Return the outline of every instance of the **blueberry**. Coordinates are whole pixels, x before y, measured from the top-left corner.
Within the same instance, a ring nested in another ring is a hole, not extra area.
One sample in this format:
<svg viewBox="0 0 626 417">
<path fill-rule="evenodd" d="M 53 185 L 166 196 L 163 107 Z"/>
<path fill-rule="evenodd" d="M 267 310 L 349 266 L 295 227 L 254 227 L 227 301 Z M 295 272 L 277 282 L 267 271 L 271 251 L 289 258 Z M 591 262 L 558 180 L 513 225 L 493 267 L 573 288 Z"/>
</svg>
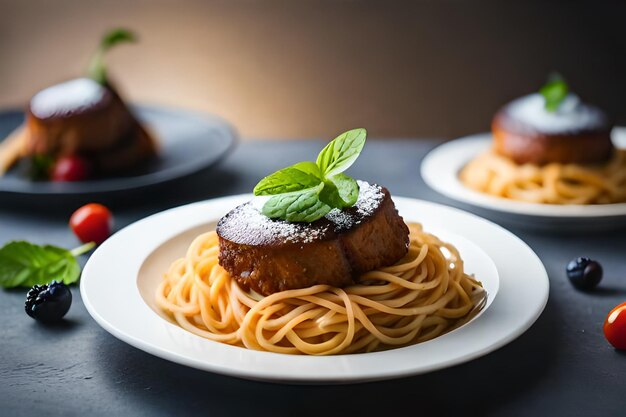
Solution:
<svg viewBox="0 0 626 417">
<path fill-rule="evenodd" d="M 25 311 L 31 317 L 42 322 L 49 323 L 59 321 L 67 312 L 71 305 L 72 299 L 72 295 L 68 286 L 61 282 L 53 281 L 49 284 L 43 285 L 36 285 L 31 288 L 27 294 L 25 305 Z"/>
<path fill-rule="evenodd" d="M 601 281 L 603 273 L 602 267 L 597 261 L 584 257 L 579 257 L 569 262 L 566 269 L 567 275 L 573 285 L 577 288 L 583 290 L 591 290 Z"/>
</svg>

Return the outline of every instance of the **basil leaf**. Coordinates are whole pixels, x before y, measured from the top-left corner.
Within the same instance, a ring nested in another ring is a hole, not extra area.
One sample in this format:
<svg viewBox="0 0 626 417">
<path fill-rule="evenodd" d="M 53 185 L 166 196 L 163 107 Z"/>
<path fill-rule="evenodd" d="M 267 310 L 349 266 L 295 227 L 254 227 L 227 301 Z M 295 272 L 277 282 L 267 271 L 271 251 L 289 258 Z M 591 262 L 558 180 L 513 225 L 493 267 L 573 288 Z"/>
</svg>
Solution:
<svg viewBox="0 0 626 417">
<path fill-rule="evenodd" d="M 317 194 L 302 193 L 287 209 L 286 216 L 286 220 L 292 222 L 312 222 L 323 217 L 332 210 L 332 208 L 320 200 Z"/>
<path fill-rule="evenodd" d="M 554 112 L 557 111 L 560 105 L 569 93 L 569 86 L 561 75 L 557 74 L 552 74 L 548 81 L 540 90 L 540 94 L 542 94 L 545 100 L 545 109 L 550 112 Z"/>
<path fill-rule="evenodd" d="M 41 180 L 48 180 L 50 177 L 50 173 L 55 161 L 52 156 L 41 154 L 37 154 L 30 157 L 29 175 L 31 179 L 36 181 Z"/>
<path fill-rule="evenodd" d="M 110 31 L 105 34 L 101 41 L 100 48 L 101 50 L 106 51 L 116 45 L 121 43 L 128 42 L 136 42 L 137 38 L 135 34 L 131 31 L 123 28 L 118 28 Z"/>
<path fill-rule="evenodd" d="M 256 196 L 280 194 L 303 190 L 318 186 L 322 180 L 316 175 L 320 173 L 316 165 L 311 162 L 302 162 L 293 166 L 282 169 L 262 179 L 255 187 L 253 192 Z M 310 165 L 315 166 L 314 170 Z"/>
<path fill-rule="evenodd" d="M 263 206 L 261 212 L 266 216 L 272 219 L 286 219 L 286 215 L 287 209 L 298 197 L 299 193 L 291 193 L 287 194 L 282 194 L 271 197 Z"/>
<path fill-rule="evenodd" d="M 351 207 L 355 204 L 359 197 L 359 184 L 352 178 L 344 174 L 338 174 L 333 177 L 328 178 L 325 182 L 325 184 L 332 183 L 336 187 L 339 197 L 343 203 L 343 207 L 336 206 L 334 207 L 340 208 Z"/>
<path fill-rule="evenodd" d="M 309 161 L 303 161 L 305 162 L 300 162 L 292 166 L 294 168 L 299 170 L 303 172 L 314 176 L 321 181 L 323 177 L 322 173 L 316 163 Z"/>
<path fill-rule="evenodd" d="M 358 128 L 343 133 L 328 144 L 319 154 L 316 162 L 324 176 L 327 178 L 338 174 L 349 168 L 357 158 L 362 150 L 365 143 L 366 135 L 366 130 L 362 128 Z"/>
<path fill-rule="evenodd" d="M 339 192 L 341 198 L 345 203 L 345 207 L 350 207 L 354 205 L 357 201 L 359 194 L 359 187 L 357 181 L 350 177 L 342 173 L 329 178 L 336 186 Z"/>
<path fill-rule="evenodd" d="M 355 180 L 343 174 L 356 160 L 363 148 L 366 137 L 366 130 L 361 128 L 351 130 L 340 135 L 328 144 L 319 154 L 316 163 L 310 162 L 301 162 L 278 171 L 262 179 L 254 189 L 254 195 L 259 196 L 273 195 L 264 205 L 261 211 L 265 215 L 271 218 L 297 222 L 310 222 L 321 218 L 334 208 L 342 209 L 354 205 L 358 199 L 359 187 Z"/>
<path fill-rule="evenodd" d="M 319 195 L 320 200 L 334 208 L 344 208 L 353 206 L 357 201 L 359 193 L 359 187 L 356 181 L 344 174 L 338 174 L 324 180 L 324 187 Z"/>
<path fill-rule="evenodd" d="M 87 75 L 97 82 L 103 85 L 107 83 L 106 68 L 104 61 L 104 57 L 107 51 L 116 45 L 127 42 L 135 42 L 137 39 L 134 33 L 125 29 L 119 28 L 107 32 L 102 39 L 98 48 L 90 60 L 87 70 Z"/>
<path fill-rule="evenodd" d="M 318 194 L 321 189 L 321 183 L 320 186 L 307 190 L 273 196 L 264 205 L 262 209 L 262 213 L 267 216 L 274 219 L 278 218 L 292 222 L 312 222 L 326 215 L 333 208 L 320 200 Z"/>
<path fill-rule="evenodd" d="M 54 279 L 69 284 L 77 281 L 80 275 L 80 268 L 77 261 L 70 251 L 57 247 L 49 245 L 42 246 L 23 241 L 10 242 L 0 249 L 0 287 L 11 288 L 20 286 L 30 287 L 36 284 L 45 284 Z"/>
</svg>

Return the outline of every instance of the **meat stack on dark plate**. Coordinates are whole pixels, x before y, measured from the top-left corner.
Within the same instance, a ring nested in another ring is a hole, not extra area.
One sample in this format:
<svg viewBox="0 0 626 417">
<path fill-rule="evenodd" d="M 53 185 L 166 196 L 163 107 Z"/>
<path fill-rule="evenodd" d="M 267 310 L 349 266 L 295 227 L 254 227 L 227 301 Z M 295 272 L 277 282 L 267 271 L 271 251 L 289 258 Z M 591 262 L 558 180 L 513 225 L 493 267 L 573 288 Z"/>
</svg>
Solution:
<svg viewBox="0 0 626 417">
<path fill-rule="evenodd" d="M 156 154 L 156 146 L 155 142 L 133 115 L 114 88 L 108 83 L 103 85 L 89 78 L 78 78 L 49 87 L 35 94 L 29 104 L 26 117 L 27 137 L 25 147 L 26 156 L 46 155 L 55 160 L 66 155 L 76 155 L 88 161 L 95 175 L 110 175 L 124 172 Z"/>
</svg>

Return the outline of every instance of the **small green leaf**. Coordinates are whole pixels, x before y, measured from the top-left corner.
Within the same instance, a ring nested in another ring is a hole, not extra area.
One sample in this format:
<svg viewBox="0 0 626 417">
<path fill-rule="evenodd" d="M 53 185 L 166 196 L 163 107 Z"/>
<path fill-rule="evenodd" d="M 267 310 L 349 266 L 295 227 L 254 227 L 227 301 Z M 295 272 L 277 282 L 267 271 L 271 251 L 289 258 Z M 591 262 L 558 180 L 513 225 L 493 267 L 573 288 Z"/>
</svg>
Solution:
<svg viewBox="0 0 626 417">
<path fill-rule="evenodd" d="M 286 216 L 286 220 L 292 222 L 312 222 L 321 218 L 327 214 L 332 208 L 320 200 L 318 194 L 306 193 L 302 193 L 287 209 Z"/>
<path fill-rule="evenodd" d="M 36 284 L 45 284 L 54 279 L 69 284 L 77 281 L 80 275 L 80 268 L 75 258 L 70 251 L 54 246 L 48 245 L 42 246 L 23 241 L 13 241 L 0 248 L 0 286 L 6 288 L 21 287 L 30 287 Z"/>
<path fill-rule="evenodd" d="M 359 189 L 357 182 L 353 179 L 342 173 L 324 180 L 324 187 L 319 195 L 320 200 L 334 208 L 340 208 L 340 209 L 353 206 L 358 199 Z"/>
<path fill-rule="evenodd" d="M 323 176 L 317 164 L 313 162 L 309 161 L 303 161 L 305 162 L 300 162 L 292 166 L 294 168 L 306 173 L 314 176 L 320 180 L 320 182 L 323 178 Z"/>
<path fill-rule="evenodd" d="M 286 215 L 287 209 L 297 198 L 299 193 L 295 192 L 297 193 L 282 194 L 271 197 L 263 206 L 261 212 L 266 216 L 272 219 L 286 219 Z"/>
<path fill-rule="evenodd" d="M 319 154 L 317 160 L 317 164 L 324 177 L 328 178 L 336 175 L 344 171 L 350 167 L 358 157 L 364 146 L 367 132 L 362 128 L 358 128 L 343 133 L 328 144 Z"/>
<path fill-rule="evenodd" d="M 308 189 L 317 186 L 322 182 L 318 175 L 319 171 L 314 163 L 310 162 L 302 162 L 293 166 L 282 169 L 262 179 L 254 188 L 254 195 L 260 196 L 265 195 L 273 195 L 298 191 Z M 315 168 L 311 167 L 312 164 Z"/>
<path fill-rule="evenodd" d="M 320 186 L 307 190 L 277 195 L 270 198 L 264 205 L 262 209 L 262 213 L 270 218 L 286 220 L 292 222 L 312 222 L 326 215 L 332 208 L 320 200 L 318 194 L 321 189 L 321 183 Z"/>
<path fill-rule="evenodd" d="M 564 79 L 560 74 L 555 73 L 550 76 L 547 83 L 540 89 L 540 92 L 543 96 L 545 100 L 545 109 L 550 112 L 555 112 L 569 93 L 569 89 L 568 85 Z"/>
<path fill-rule="evenodd" d="M 136 42 L 137 39 L 135 34 L 127 29 L 119 28 L 107 32 L 102 39 L 98 48 L 92 57 L 88 66 L 87 73 L 89 77 L 101 84 L 107 84 L 106 69 L 104 61 L 104 57 L 107 51 L 116 45 L 123 43 Z"/>
<path fill-rule="evenodd" d="M 131 31 L 123 28 L 118 28 L 110 31 L 105 34 L 101 41 L 100 47 L 102 51 L 106 51 L 116 45 L 121 43 L 128 42 L 136 42 L 137 38 L 135 34 Z"/>
<path fill-rule="evenodd" d="M 354 129 L 340 135 L 328 144 L 319 154 L 316 163 L 310 162 L 301 162 L 278 171 L 262 179 L 254 189 L 254 194 L 258 196 L 273 196 L 263 205 L 262 213 L 271 218 L 297 222 L 310 222 L 321 218 L 334 208 L 340 209 L 353 206 L 358 199 L 359 187 L 355 180 L 343 174 L 356 160 L 363 148 L 366 137 L 366 129 Z"/>
<path fill-rule="evenodd" d="M 41 154 L 37 154 L 30 157 L 29 175 L 31 179 L 36 181 L 41 180 L 48 180 L 50 177 L 50 173 L 55 161 L 53 157 L 49 155 Z"/>
</svg>

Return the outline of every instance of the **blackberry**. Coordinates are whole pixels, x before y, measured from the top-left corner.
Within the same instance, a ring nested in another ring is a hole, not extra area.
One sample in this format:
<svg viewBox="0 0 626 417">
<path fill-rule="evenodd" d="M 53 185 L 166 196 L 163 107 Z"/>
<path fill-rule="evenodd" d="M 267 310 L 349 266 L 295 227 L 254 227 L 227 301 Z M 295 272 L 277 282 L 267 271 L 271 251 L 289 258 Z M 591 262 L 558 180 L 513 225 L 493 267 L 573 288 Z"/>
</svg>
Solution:
<svg viewBox="0 0 626 417">
<path fill-rule="evenodd" d="M 25 305 L 25 311 L 31 317 L 42 322 L 49 323 L 59 321 L 67 312 L 71 305 L 72 299 L 72 295 L 68 286 L 61 282 L 54 280 L 49 284 L 39 285 L 34 285 L 27 294 Z"/>
</svg>

